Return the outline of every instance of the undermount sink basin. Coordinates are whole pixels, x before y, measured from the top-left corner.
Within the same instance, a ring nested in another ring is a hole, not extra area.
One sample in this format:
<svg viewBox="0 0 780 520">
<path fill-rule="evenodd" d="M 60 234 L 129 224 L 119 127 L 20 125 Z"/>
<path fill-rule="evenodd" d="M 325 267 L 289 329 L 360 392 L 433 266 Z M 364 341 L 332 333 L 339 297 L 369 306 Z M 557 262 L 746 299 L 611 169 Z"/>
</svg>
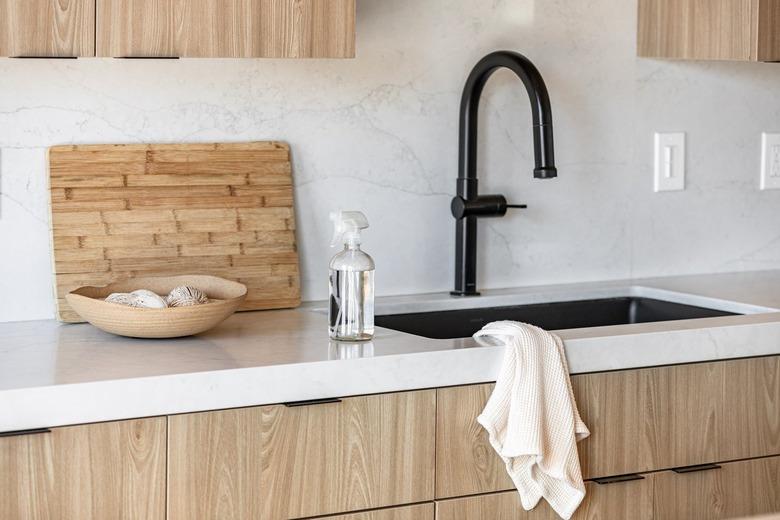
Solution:
<svg viewBox="0 0 780 520">
<path fill-rule="evenodd" d="M 737 313 L 637 296 L 627 296 L 587 300 L 490 307 L 397 314 L 377 315 L 374 322 L 378 326 L 435 339 L 463 338 L 469 337 L 489 322 L 500 320 L 513 320 L 532 324 L 548 330 L 556 330 L 703 318 L 737 315 Z"/>
</svg>

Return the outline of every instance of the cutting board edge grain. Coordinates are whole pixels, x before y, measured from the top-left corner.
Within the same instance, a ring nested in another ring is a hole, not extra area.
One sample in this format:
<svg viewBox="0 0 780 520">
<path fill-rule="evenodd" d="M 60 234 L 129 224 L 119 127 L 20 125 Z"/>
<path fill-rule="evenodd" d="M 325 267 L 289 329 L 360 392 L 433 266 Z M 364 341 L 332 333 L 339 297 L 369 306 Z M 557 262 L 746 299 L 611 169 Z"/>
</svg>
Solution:
<svg viewBox="0 0 780 520">
<path fill-rule="evenodd" d="M 290 146 L 280 140 L 219 143 L 111 144 L 60 145 L 47 149 L 50 237 L 57 318 L 64 322 L 83 322 L 63 298 L 67 292 L 83 285 L 105 285 L 124 278 L 181 274 L 209 274 L 238 281 L 248 286 L 248 296 L 240 311 L 292 308 L 300 304 L 300 272 L 297 246 Z"/>
</svg>

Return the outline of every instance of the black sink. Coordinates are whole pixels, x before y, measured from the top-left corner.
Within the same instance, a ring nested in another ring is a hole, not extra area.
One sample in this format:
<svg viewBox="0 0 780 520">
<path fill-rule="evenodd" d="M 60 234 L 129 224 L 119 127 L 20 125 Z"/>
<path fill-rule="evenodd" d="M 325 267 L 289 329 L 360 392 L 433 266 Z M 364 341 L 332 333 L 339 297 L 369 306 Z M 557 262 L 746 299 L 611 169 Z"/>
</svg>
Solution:
<svg viewBox="0 0 780 520">
<path fill-rule="evenodd" d="M 440 339 L 469 337 L 489 322 L 500 320 L 513 320 L 532 324 L 548 330 L 555 330 L 703 318 L 736 315 L 734 313 L 641 297 L 619 297 L 615 298 L 496 307 L 386 315 L 375 316 L 375 325 L 421 336 Z"/>
</svg>

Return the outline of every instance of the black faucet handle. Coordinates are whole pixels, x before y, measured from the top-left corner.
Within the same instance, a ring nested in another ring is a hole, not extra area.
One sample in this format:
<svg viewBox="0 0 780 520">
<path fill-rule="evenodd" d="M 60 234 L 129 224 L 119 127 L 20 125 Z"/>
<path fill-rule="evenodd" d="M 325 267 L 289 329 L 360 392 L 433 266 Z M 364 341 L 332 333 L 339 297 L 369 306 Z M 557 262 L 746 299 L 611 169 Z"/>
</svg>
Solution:
<svg viewBox="0 0 780 520">
<path fill-rule="evenodd" d="M 513 205 L 507 204 L 505 197 L 501 195 L 480 195 L 475 198 L 468 200 L 458 196 L 454 197 L 451 204 L 451 210 L 454 217 L 459 220 L 463 218 L 471 216 L 482 217 L 499 217 L 504 216 L 508 208 L 525 209 L 527 205 Z"/>
</svg>

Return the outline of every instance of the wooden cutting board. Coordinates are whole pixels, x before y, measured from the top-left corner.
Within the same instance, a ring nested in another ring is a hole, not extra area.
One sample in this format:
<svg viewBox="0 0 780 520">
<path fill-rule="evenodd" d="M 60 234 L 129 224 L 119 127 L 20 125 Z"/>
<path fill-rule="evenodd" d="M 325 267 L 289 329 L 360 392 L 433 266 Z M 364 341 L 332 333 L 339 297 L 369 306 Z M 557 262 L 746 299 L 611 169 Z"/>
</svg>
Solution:
<svg viewBox="0 0 780 520">
<path fill-rule="evenodd" d="M 241 310 L 253 310 L 296 307 L 300 302 L 300 280 L 294 221 L 292 178 L 289 145 L 275 142 L 242 143 L 56 146 L 49 150 L 52 237 L 58 316 L 61 321 L 74 322 L 83 321 L 68 306 L 63 296 L 71 290 L 86 285 L 105 285 L 127 277 L 190 274 L 210 274 L 238 281 L 248 286 L 248 296 Z"/>
</svg>

